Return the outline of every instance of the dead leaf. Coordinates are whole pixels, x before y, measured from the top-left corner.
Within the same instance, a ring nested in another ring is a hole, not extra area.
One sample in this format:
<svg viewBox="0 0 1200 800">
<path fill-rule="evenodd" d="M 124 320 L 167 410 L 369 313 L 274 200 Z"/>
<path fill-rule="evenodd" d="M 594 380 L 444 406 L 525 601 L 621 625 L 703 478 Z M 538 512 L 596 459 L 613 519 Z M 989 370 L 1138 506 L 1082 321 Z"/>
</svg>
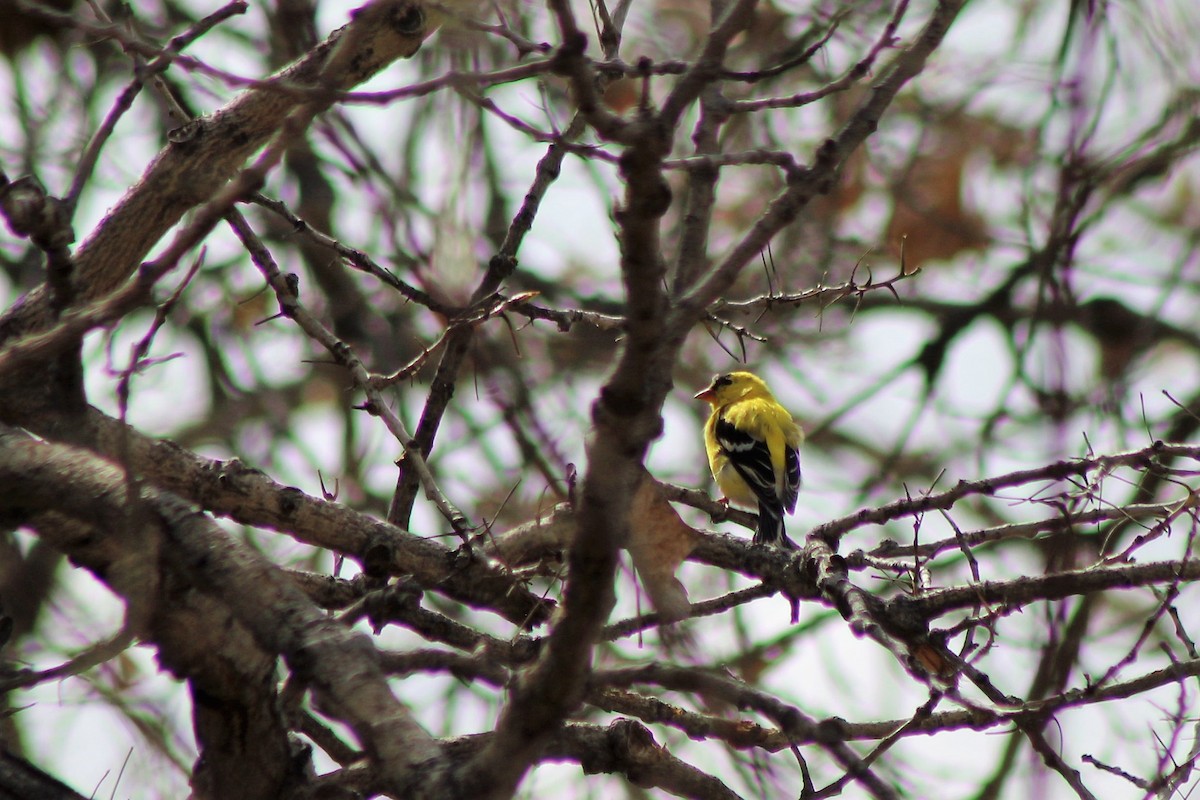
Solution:
<svg viewBox="0 0 1200 800">
<path fill-rule="evenodd" d="M 928 261 L 949 259 L 965 251 L 982 249 L 989 240 L 983 220 L 977 213 L 965 207 L 962 198 L 963 167 L 974 145 L 944 134 L 938 136 L 939 144 L 934 152 L 918 155 L 913 159 L 909 171 L 893 191 L 893 210 L 885 236 L 889 247 L 898 257 L 900 241 L 904 240 L 904 252 L 907 265 L 913 270 L 924 265 Z"/>
<path fill-rule="evenodd" d="M 664 621 L 673 622 L 688 617 L 692 609 L 685 589 L 675 576 L 675 572 L 695 547 L 698 534 L 682 520 L 663 494 L 657 482 L 647 473 L 642 474 L 630 511 L 630 525 L 631 533 L 627 548 L 652 604 Z"/>
</svg>

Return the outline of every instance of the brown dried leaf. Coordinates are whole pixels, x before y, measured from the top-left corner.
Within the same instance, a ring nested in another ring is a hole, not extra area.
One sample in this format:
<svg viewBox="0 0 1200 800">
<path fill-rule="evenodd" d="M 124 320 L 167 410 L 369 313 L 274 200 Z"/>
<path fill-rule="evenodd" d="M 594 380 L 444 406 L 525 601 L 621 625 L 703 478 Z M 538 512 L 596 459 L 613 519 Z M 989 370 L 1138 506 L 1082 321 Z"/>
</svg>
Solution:
<svg viewBox="0 0 1200 800">
<path fill-rule="evenodd" d="M 618 114 L 622 114 L 634 107 L 639 101 L 641 89 L 641 80 L 629 77 L 624 77 L 610 82 L 604 89 L 602 98 L 605 105 L 611 110 Z"/>
<path fill-rule="evenodd" d="M 951 258 L 964 251 L 981 249 L 989 242 L 982 217 L 965 207 L 962 201 L 962 185 L 964 164 L 970 152 L 970 144 L 948 145 L 934 153 L 916 156 L 910 170 L 893 192 L 894 209 L 886 233 L 886 240 L 897 253 L 900 241 L 905 237 L 904 245 L 906 262 L 914 270 L 924 265 L 927 261 Z"/>
<path fill-rule="evenodd" d="M 658 484 L 648 473 L 644 473 L 636 492 L 630 511 L 630 525 L 631 533 L 627 548 L 653 606 L 665 621 L 678 621 L 690 615 L 691 605 L 684 587 L 675 577 L 675 572 L 696 545 L 697 533 L 682 520 L 663 494 Z"/>
</svg>

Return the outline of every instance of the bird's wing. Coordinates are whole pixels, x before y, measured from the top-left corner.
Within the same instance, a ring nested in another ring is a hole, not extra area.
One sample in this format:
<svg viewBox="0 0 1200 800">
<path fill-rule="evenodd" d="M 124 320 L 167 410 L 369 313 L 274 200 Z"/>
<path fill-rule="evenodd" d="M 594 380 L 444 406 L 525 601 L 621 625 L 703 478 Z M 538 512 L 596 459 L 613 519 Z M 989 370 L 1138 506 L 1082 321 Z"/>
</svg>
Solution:
<svg viewBox="0 0 1200 800">
<path fill-rule="evenodd" d="M 790 445 L 785 445 L 785 465 L 782 504 L 789 513 L 794 512 L 802 480 L 798 450 Z"/>
<path fill-rule="evenodd" d="M 730 462 L 759 500 L 778 507 L 781 499 L 777 493 L 775 473 L 769 448 L 766 442 L 735 426 L 723 417 L 717 420 L 715 428 L 715 437 L 720 447 L 728 456 Z M 798 474 L 798 459 L 796 462 Z"/>
</svg>

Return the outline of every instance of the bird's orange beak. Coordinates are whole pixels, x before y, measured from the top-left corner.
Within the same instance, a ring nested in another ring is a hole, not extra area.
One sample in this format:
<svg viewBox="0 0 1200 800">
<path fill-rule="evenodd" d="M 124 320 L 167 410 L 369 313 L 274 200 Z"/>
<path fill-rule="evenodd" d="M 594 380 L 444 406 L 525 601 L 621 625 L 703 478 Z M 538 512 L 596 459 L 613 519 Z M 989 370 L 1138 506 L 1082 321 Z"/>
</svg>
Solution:
<svg viewBox="0 0 1200 800">
<path fill-rule="evenodd" d="M 694 395 L 694 399 L 700 399 L 712 403 L 715 399 L 715 392 L 711 386 Z"/>
</svg>

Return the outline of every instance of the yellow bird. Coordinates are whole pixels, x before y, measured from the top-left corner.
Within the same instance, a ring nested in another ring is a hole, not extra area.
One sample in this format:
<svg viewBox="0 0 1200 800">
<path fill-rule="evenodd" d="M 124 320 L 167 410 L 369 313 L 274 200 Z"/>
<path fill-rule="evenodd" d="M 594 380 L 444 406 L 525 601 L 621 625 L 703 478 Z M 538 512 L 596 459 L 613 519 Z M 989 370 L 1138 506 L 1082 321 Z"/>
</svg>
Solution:
<svg viewBox="0 0 1200 800">
<path fill-rule="evenodd" d="M 694 396 L 712 405 L 712 412 L 705 426 L 705 442 L 710 468 L 718 487 L 729 502 L 758 509 L 758 523 L 752 542 L 791 548 L 797 547 L 786 535 L 783 515 L 794 511 L 801 482 L 798 450 L 803 441 L 803 432 L 761 379 L 749 372 L 739 371 L 716 376 L 709 387 Z"/>
</svg>

